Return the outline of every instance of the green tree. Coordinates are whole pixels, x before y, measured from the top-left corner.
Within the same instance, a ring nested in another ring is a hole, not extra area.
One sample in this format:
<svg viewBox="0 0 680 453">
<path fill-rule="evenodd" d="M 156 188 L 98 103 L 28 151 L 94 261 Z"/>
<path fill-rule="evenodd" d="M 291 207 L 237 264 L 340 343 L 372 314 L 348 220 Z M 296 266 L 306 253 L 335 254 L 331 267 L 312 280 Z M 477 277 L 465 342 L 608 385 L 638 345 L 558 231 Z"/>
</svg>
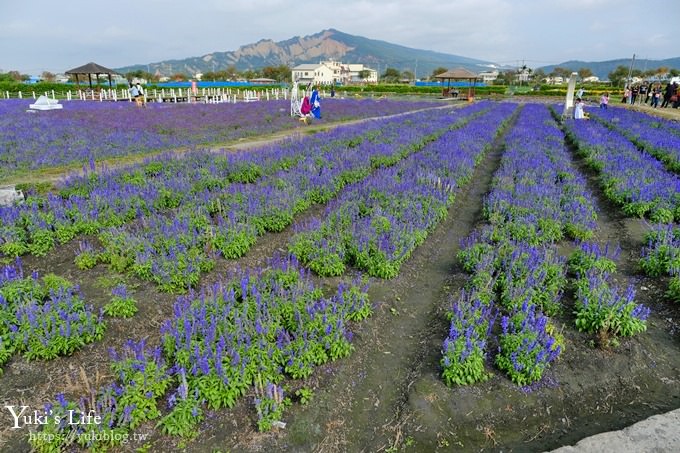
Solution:
<svg viewBox="0 0 680 453">
<path fill-rule="evenodd" d="M 581 68 L 577 71 L 579 76 L 581 79 L 582 80 L 588 77 L 594 76 L 593 75 L 593 73 L 591 69 L 589 68 L 583 67 L 585 68 Z"/>
<path fill-rule="evenodd" d="M 434 80 L 435 76 L 443 73 L 447 71 L 449 69 L 442 67 L 438 67 L 433 70 L 431 75 L 430 78 Z"/>
<path fill-rule="evenodd" d="M 204 73 L 202 77 L 202 80 L 209 81 L 213 81 L 220 80 L 219 78 L 219 74 L 218 72 L 214 72 L 210 71 L 205 73 Z"/>
<path fill-rule="evenodd" d="M 401 76 L 401 74 L 398 69 L 392 68 L 387 68 L 384 73 L 381 77 L 382 80 L 387 83 L 394 83 L 398 82 Z"/>
<path fill-rule="evenodd" d="M 147 71 L 141 70 L 143 69 L 139 69 L 137 70 L 131 71 L 125 74 L 125 76 L 128 80 L 132 80 L 136 78 L 139 79 L 144 79 L 150 81 L 155 80 L 156 78 L 153 74 Z"/>
<path fill-rule="evenodd" d="M 279 81 L 279 82 L 290 81 L 291 77 L 291 70 L 289 66 L 285 65 L 280 65 L 275 67 L 269 66 L 262 68 L 262 73 L 263 77 L 268 78 Z"/>
<path fill-rule="evenodd" d="M 43 71 L 41 75 L 41 79 L 48 82 L 54 82 L 56 78 L 56 76 L 55 74 L 48 71 Z"/>
<path fill-rule="evenodd" d="M 608 74 L 608 77 L 612 84 L 612 86 L 622 86 L 625 82 L 627 78 L 629 69 L 626 66 L 620 65 Z"/>
<path fill-rule="evenodd" d="M 400 79 L 403 80 L 414 80 L 415 78 L 415 76 L 413 72 L 408 70 L 402 71 Z"/>
<path fill-rule="evenodd" d="M 513 70 L 501 71 L 494 83 L 500 85 L 512 85 L 516 78 L 517 73 Z"/>
<path fill-rule="evenodd" d="M 533 80 L 538 83 L 542 83 L 543 79 L 547 78 L 546 77 L 544 70 L 540 69 L 536 69 L 533 73 Z"/>
<path fill-rule="evenodd" d="M 12 70 L 7 73 L 12 80 L 17 81 L 23 81 L 27 80 L 31 77 L 30 76 L 26 74 L 22 74 L 18 71 L 14 70 Z"/>
<path fill-rule="evenodd" d="M 549 74 L 553 77 L 563 77 L 566 81 L 570 76 L 572 71 L 566 68 L 560 67 L 555 67 L 551 73 Z"/>
<path fill-rule="evenodd" d="M 259 72 L 253 69 L 246 69 L 242 74 L 243 78 L 247 79 L 248 80 L 256 78 L 258 78 L 261 76 Z"/>
</svg>

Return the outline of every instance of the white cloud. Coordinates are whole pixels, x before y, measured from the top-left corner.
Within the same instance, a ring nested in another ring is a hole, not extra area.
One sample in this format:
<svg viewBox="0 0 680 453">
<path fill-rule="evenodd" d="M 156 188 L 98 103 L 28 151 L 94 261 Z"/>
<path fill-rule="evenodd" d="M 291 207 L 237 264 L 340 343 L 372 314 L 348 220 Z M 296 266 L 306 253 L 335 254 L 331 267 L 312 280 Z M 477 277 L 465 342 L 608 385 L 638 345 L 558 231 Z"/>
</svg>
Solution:
<svg viewBox="0 0 680 453">
<path fill-rule="evenodd" d="M 454 2 L 436 0 L 332 0 L 310 3 L 281 0 L 204 0 L 192 2 L 168 2 L 164 0 L 119 0 L 115 2 L 32 0 L 28 2 L 0 2 L 0 64 L 3 70 L 43 68 L 57 72 L 92 60 L 114 67 L 201 56 L 216 51 L 229 51 L 264 38 L 277 41 L 316 33 L 328 28 L 406 46 L 501 62 L 521 60 L 558 63 L 570 59 L 597 60 L 627 57 L 633 53 L 648 54 L 648 58 L 671 58 L 679 53 L 667 31 L 677 29 L 677 15 L 664 13 L 677 10 L 676 0 L 461 0 Z M 657 13 L 653 25 L 649 19 L 650 11 Z"/>
</svg>

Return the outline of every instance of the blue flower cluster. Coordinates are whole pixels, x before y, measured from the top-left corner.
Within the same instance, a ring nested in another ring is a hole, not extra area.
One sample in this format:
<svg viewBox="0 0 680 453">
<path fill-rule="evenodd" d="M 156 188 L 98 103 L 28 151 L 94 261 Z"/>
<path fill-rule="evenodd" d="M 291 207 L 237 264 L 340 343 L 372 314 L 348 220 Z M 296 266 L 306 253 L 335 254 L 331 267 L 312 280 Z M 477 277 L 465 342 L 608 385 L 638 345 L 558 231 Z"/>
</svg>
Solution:
<svg viewBox="0 0 680 453">
<path fill-rule="evenodd" d="M 449 314 L 451 321 L 448 337 L 444 340 L 440 364 L 443 370 L 442 375 L 447 385 L 466 385 L 485 380 L 490 375 L 485 372 L 486 344 L 495 320 L 493 310 L 493 305 L 484 300 L 477 291 L 468 292 L 463 290 L 457 302 L 453 303 Z"/>
<path fill-rule="evenodd" d="M 654 227 L 647 235 L 647 245 L 643 249 L 640 264 L 645 273 L 650 276 L 655 277 L 663 275 L 667 275 L 671 277 L 667 294 L 670 299 L 680 303 L 680 225 L 676 224 L 662 224 Z"/>
<path fill-rule="evenodd" d="M 50 444 L 44 444 L 50 436 L 37 436 L 32 441 L 35 449 L 64 448 L 76 442 L 89 442 L 81 434 L 90 430 L 102 434 L 83 446 L 95 449 L 106 446 L 95 439 L 107 438 L 101 433 L 126 433 L 148 420 L 160 419 L 158 423 L 164 433 L 189 437 L 203 417 L 205 408 L 215 409 L 232 406 L 252 388 L 258 396 L 255 403 L 261 430 L 269 429 L 281 416 L 288 402 L 279 384 L 286 376 L 294 379 L 308 377 L 318 365 L 346 356 L 352 351 L 350 322 L 363 320 L 373 312 L 363 282 L 341 283 L 335 293 L 327 297 L 320 288 L 313 284 L 310 275 L 291 257 L 274 259 L 265 269 L 234 272 L 221 281 L 176 299 L 172 317 L 161 326 L 162 346 L 153 348 L 141 342 L 128 341 L 121 351 L 111 351 L 113 372 L 117 380 L 77 402 L 68 402 L 62 395 L 58 397 L 59 407 L 70 408 L 82 414 L 95 409 L 105 422 L 94 426 L 76 427 L 52 423 L 43 429 L 55 435 Z M 171 411 L 161 418 L 163 400 Z"/>
<path fill-rule="evenodd" d="M 620 250 L 617 248 L 611 251 L 608 245 L 604 247 L 588 242 L 579 245 L 579 249 L 575 251 L 569 261 L 570 269 L 576 276 L 576 287 L 575 322 L 578 330 L 597 333 L 601 341 L 610 342 L 610 337 L 623 336 L 630 336 L 646 330 L 646 320 L 650 312 L 648 308 L 634 301 L 635 291 L 631 284 L 623 293 L 610 276 L 617 269 L 614 261 Z"/>
<path fill-rule="evenodd" d="M 102 338 L 105 328 L 102 312 L 96 313 L 92 306 L 86 306 L 76 287 L 66 280 L 49 273 L 40 279 L 36 273 L 28 277 L 24 276 L 21 263 L 18 258 L 15 264 L 0 268 L 0 366 L 9 361 L 14 354 L 22 354 L 29 359 L 52 359 L 58 356 L 71 354 L 85 345 Z"/>
</svg>

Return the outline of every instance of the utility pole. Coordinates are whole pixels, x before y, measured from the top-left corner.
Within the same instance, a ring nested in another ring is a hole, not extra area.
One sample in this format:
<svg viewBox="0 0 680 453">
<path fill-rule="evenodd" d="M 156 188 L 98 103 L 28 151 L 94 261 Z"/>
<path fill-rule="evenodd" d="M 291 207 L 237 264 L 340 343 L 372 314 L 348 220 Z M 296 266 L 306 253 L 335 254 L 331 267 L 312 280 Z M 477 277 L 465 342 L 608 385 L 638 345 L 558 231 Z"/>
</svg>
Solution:
<svg viewBox="0 0 680 453">
<path fill-rule="evenodd" d="M 633 55 L 629 69 L 627 80 L 627 87 L 631 88 L 630 87 L 630 83 L 632 75 L 632 72 L 635 60 L 636 55 L 634 53 Z"/>
</svg>

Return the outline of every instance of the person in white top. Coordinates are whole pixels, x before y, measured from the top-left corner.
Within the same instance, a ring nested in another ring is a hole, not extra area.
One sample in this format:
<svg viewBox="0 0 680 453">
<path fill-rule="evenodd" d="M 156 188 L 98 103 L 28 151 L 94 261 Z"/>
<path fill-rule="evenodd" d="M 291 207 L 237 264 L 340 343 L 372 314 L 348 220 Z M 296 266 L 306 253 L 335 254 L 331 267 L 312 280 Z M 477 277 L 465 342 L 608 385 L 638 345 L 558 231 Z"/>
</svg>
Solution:
<svg viewBox="0 0 680 453">
<path fill-rule="evenodd" d="M 583 104 L 580 97 L 577 97 L 576 100 L 574 107 L 574 119 L 584 119 L 585 117 L 584 111 Z"/>
</svg>

